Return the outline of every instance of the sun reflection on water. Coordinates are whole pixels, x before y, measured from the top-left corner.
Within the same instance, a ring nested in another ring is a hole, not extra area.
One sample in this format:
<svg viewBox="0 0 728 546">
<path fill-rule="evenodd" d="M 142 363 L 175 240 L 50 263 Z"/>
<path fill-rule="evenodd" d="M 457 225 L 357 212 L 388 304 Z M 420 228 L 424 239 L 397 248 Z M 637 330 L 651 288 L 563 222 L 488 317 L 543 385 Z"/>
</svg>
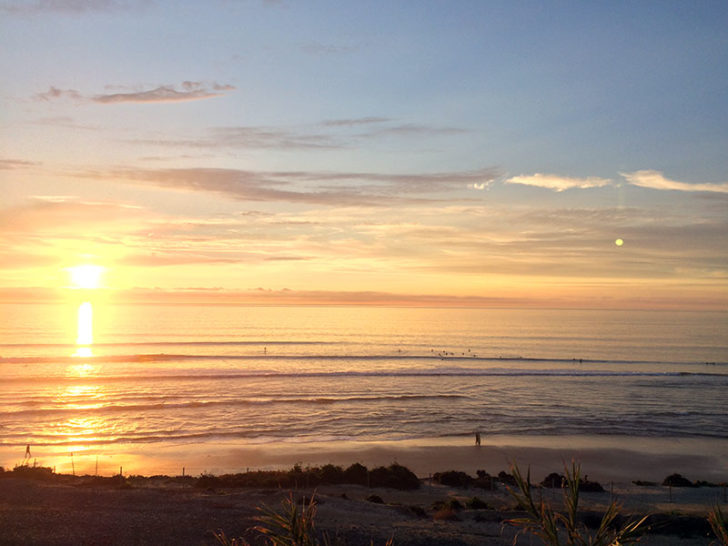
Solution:
<svg viewBox="0 0 728 546">
<path fill-rule="evenodd" d="M 81 452 L 89 450 L 90 446 L 101 440 L 108 425 L 104 418 L 96 415 L 85 414 L 85 412 L 96 410 L 104 407 L 106 394 L 100 385 L 87 384 L 67 386 L 59 395 L 59 400 L 66 409 L 73 411 L 74 415 L 63 421 L 56 422 L 52 427 L 54 436 L 64 444 L 68 445 L 68 450 L 72 452 Z"/>
<path fill-rule="evenodd" d="M 72 356 L 77 357 L 92 357 L 93 353 L 91 347 L 93 340 L 93 309 L 90 302 L 82 302 L 78 309 L 77 336 L 76 344 L 77 348 L 75 352 Z"/>
</svg>

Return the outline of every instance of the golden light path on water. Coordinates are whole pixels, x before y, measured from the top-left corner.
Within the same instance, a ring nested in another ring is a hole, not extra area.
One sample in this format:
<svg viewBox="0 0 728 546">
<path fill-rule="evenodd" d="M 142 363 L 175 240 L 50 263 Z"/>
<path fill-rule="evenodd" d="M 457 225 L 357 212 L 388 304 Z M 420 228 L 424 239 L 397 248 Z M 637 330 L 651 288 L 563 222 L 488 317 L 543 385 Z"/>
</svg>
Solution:
<svg viewBox="0 0 728 546">
<path fill-rule="evenodd" d="M 105 395 L 103 388 L 94 382 L 94 377 L 97 371 L 92 361 L 87 360 L 94 356 L 92 348 L 93 342 L 93 306 L 91 301 L 83 301 L 77 308 L 76 349 L 72 356 L 78 357 L 79 361 L 66 367 L 66 377 L 79 381 L 64 388 L 59 394 L 60 401 L 71 413 L 67 420 L 52 424 L 53 434 L 62 441 L 67 451 L 68 458 L 62 456 L 57 460 L 58 466 L 74 473 L 78 470 L 88 471 L 88 463 L 85 459 L 95 456 L 95 464 L 94 473 L 98 472 L 98 453 L 93 452 L 91 446 L 103 438 L 103 432 L 108 426 L 102 418 L 83 415 L 87 411 L 103 407 Z M 101 266 L 86 264 L 67 268 L 72 284 L 71 288 L 89 292 L 99 288 L 102 274 L 106 269 Z"/>
<path fill-rule="evenodd" d="M 76 343 L 78 347 L 73 356 L 84 357 L 88 357 L 93 356 L 91 348 L 93 341 L 93 309 L 90 302 L 84 302 L 79 305 L 78 312 L 77 335 Z"/>
</svg>

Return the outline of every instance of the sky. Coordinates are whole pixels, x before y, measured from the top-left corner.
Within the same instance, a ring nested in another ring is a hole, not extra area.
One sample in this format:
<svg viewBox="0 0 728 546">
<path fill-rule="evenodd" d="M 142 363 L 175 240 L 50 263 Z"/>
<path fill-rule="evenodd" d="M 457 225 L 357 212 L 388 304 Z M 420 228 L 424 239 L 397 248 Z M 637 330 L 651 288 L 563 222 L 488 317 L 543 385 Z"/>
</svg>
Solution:
<svg viewBox="0 0 728 546">
<path fill-rule="evenodd" d="M 58 300 L 72 288 L 68 269 L 84 263 L 104 267 L 100 291 L 120 302 L 421 305 L 610 308 L 728 309 L 728 5 L 725 1 L 555 2 L 469 1 L 270 1 L 0 0 L 0 302 L 26 302 Z"/>
</svg>

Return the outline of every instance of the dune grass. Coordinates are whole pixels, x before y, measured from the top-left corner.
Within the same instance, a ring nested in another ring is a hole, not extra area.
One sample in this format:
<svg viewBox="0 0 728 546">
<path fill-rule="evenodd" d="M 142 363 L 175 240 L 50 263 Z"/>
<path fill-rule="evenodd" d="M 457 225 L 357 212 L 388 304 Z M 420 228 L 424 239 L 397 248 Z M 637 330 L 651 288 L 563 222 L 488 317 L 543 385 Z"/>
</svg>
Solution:
<svg viewBox="0 0 728 546">
<path fill-rule="evenodd" d="M 260 515 L 255 518 L 258 523 L 251 529 L 262 535 L 270 546 L 332 546 L 345 545 L 345 543 L 336 539 L 331 539 L 327 533 L 317 533 L 315 521 L 317 508 L 317 503 L 314 495 L 307 499 L 303 498 L 300 503 L 295 501 L 292 493 L 281 502 L 281 508 L 275 509 L 264 505 L 258 508 Z M 221 546 L 251 546 L 244 538 L 235 538 L 229 539 L 221 530 L 214 534 L 216 539 Z M 394 546 L 393 537 L 385 543 L 385 546 Z"/>
<path fill-rule="evenodd" d="M 591 532 L 578 520 L 579 488 L 581 477 L 580 465 L 572 461 L 570 470 L 565 464 L 564 505 L 565 512 L 556 512 L 545 500 L 535 501 L 534 494 L 530 480 L 530 469 L 524 477 L 516 464 L 510 466 L 516 485 L 508 489 L 520 508 L 526 512 L 525 516 L 508 520 L 508 524 L 520 529 L 518 534 L 525 533 L 531 534 L 542 540 L 544 544 L 554 546 L 568 545 L 573 546 L 610 546 L 634 543 L 638 541 L 647 516 L 619 527 L 614 524 L 621 506 L 613 500 L 606 510 L 596 531 Z"/>
<path fill-rule="evenodd" d="M 719 505 L 716 504 L 708 516 L 708 521 L 717 539 L 722 546 L 728 546 L 728 520 L 723 514 Z"/>
</svg>

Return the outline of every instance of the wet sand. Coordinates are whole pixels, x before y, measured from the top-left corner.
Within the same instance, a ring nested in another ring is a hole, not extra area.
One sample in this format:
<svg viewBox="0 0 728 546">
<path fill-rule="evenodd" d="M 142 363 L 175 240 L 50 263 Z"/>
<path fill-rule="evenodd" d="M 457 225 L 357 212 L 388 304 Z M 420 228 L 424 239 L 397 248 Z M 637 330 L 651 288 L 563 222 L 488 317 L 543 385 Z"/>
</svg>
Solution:
<svg viewBox="0 0 728 546">
<path fill-rule="evenodd" d="M 530 465 L 533 475 L 539 479 L 551 472 L 561 472 L 565 463 L 576 459 L 591 479 L 606 483 L 630 483 L 634 480 L 662 481 L 668 474 L 679 473 L 691 479 L 718 482 L 728 481 L 728 439 L 688 438 L 638 438 L 622 436 L 484 436 L 481 446 L 474 446 L 474 437 L 437 438 L 400 441 L 365 442 L 348 441 L 299 443 L 294 441 L 258 444 L 219 441 L 196 444 L 112 444 L 99 449 L 87 448 L 32 446 L 33 457 L 37 464 L 54 468 L 60 473 L 114 475 L 122 468 L 124 474 L 152 475 L 156 474 L 177 475 L 184 473 L 188 475 L 236 473 L 248 470 L 290 469 L 294 464 L 320 466 L 328 463 L 346 466 L 356 461 L 369 467 L 398 463 L 408 467 L 422 478 L 435 472 L 453 469 L 473 473 L 481 468 L 491 474 L 508 469 L 510 462 L 516 462 L 524 469 Z M 0 465 L 10 468 L 23 461 L 23 447 L 0 448 Z"/>
</svg>

